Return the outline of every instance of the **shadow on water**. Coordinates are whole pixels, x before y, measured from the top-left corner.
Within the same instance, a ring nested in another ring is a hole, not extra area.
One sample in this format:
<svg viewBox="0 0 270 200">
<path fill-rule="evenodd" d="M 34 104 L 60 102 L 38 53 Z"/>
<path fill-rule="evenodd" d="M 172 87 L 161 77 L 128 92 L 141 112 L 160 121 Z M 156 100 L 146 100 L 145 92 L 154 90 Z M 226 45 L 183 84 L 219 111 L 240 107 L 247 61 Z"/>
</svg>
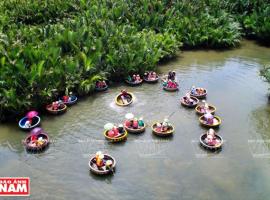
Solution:
<svg viewBox="0 0 270 200">
<path fill-rule="evenodd" d="M 167 141 L 172 141 L 174 137 L 174 133 L 170 135 L 161 137 L 161 136 L 156 135 L 153 133 L 151 133 L 151 137 L 152 139 L 162 141 L 162 140 Z"/>
<path fill-rule="evenodd" d="M 93 178 L 94 180 L 104 182 L 104 180 L 107 184 L 111 184 L 114 177 L 117 172 L 116 169 L 115 169 L 113 173 L 108 174 L 104 175 L 99 175 L 92 173 L 89 169 L 89 177 Z"/>
</svg>

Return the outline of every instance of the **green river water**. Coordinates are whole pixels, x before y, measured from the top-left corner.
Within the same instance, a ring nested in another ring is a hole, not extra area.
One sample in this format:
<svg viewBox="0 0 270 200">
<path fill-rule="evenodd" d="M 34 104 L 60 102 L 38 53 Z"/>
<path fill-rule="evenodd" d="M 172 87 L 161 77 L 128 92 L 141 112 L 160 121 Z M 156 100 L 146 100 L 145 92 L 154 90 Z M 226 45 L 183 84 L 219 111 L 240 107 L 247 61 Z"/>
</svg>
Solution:
<svg viewBox="0 0 270 200">
<path fill-rule="evenodd" d="M 270 48 L 266 48 L 245 40 L 240 48 L 226 51 L 212 51 L 208 50 L 186 51 L 179 54 L 178 58 L 159 67 L 160 74 L 164 74 L 171 70 L 175 70 L 180 84 L 180 91 L 175 93 L 169 93 L 162 90 L 161 84 L 144 84 L 139 87 L 129 87 L 125 85 L 118 85 L 111 87 L 107 92 L 95 94 L 82 100 L 68 110 L 66 114 L 59 116 L 42 116 L 42 128 L 50 135 L 51 145 L 46 151 L 40 154 L 28 154 L 21 143 L 27 134 L 19 129 L 16 124 L 0 124 L 0 176 L 31 177 L 31 197 L 14 197 L 5 199 L 64 199 L 105 199 L 109 200 L 136 199 L 168 199 L 243 200 L 265 200 L 270 198 L 270 105 L 267 98 L 268 86 L 259 75 L 259 69 L 264 65 L 270 63 Z M 198 143 L 200 135 L 207 130 L 199 126 L 198 117 L 193 109 L 186 109 L 180 105 L 179 100 L 192 85 L 204 87 L 208 89 L 207 101 L 217 107 L 216 114 L 222 118 L 222 124 L 218 131 L 225 141 L 222 151 L 215 153 L 210 153 L 201 148 Z M 175 125 L 176 130 L 174 136 L 170 138 L 159 138 L 152 135 L 149 125 L 145 133 L 139 135 L 129 134 L 127 141 L 120 144 L 111 144 L 104 139 L 103 132 L 104 123 L 111 122 L 119 123 L 124 121 L 124 115 L 128 112 L 132 112 L 138 116 L 143 116 L 146 122 L 150 124 L 158 120 L 163 120 L 164 116 L 170 116 L 171 123 Z M 113 176 L 98 177 L 89 173 L 88 162 L 90 155 L 94 154 L 97 150 L 101 150 L 114 156 L 117 161 L 116 172 Z M 136 97 L 135 102 L 129 107 L 124 108 L 116 106 L 113 101 L 116 94 L 123 88 L 128 88 Z"/>
</svg>

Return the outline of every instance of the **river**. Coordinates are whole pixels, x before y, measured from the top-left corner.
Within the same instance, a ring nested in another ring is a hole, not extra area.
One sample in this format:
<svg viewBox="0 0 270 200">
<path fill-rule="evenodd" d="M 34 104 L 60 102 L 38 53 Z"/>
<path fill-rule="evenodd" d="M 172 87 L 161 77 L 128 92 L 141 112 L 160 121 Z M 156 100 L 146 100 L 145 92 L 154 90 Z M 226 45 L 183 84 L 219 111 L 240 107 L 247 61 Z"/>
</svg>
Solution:
<svg viewBox="0 0 270 200">
<path fill-rule="evenodd" d="M 25 151 L 21 141 L 25 138 L 26 133 L 19 130 L 16 124 L 0 124 L 0 177 L 12 176 L 31 177 L 31 196 L 25 199 L 93 199 L 115 199 L 119 200 L 126 199 L 208 199 L 231 200 L 229 199 L 261 200 L 270 199 L 270 105 L 267 97 L 268 85 L 259 75 L 259 69 L 270 62 L 270 48 L 266 48 L 249 41 L 243 41 L 240 48 L 224 51 L 203 50 L 187 51 L 180 53 L 176 59 L 159 67 L 160 73 L 164 74 L 171 70 L 175 70 L 180 84 L 180 91 L 175 93 L 164 92 L 160 84 L 144 84 L 139 87 L 130 87 L 123 85 L 112 86 L 109 90 L 103 93 L 97 93 L 82 100 L 68 110 L 66 114 L 59 116 L 42 116 L 42 127 L 50 135 L 51 145 L 46 151 L 40 154 L 30 154 Z M 222 124 L 218 131 L 225 141 L 222 151 L 214 153 L 209 153 L 198 145 L 199 137 L 206 130 L 199 125 L 198 118 L 193 109 L 186 109 L 180 105 L 179 100 L 192 85 L 204 87 L 208 89 L 207 101 L 217 107 L 216 114 L 222 118 Z M 170 116 L 171 123 L 175 125 L 176 130 L 174 136 L 170 138 L 159 138 L 152 135 L 149 125 L 145 133 L 139 135 L 129 134 L 127 141 L 120 144 L 111 144 L 104 139 L 103 132 L 103 127 L 106 122 L 122 123 L 127 112 L 131 112 L 138 116 L 143 116 L 148 125 L 158 120 L 163 120 L 164 116 Z M 116 171 L 114 175 L 103 177 L 97 177 L 89 172 L 88 164 L 89 156 L 99 150 L 106 152 L 114 156 L 117 161 Z M 128 88 L 136 97 L 135 101 L 129 108 L 117 107 L 113 102 L 115 95 L 123 88 Z M 24 199 L 20 197 L 12 199 Z"/>
</svg>

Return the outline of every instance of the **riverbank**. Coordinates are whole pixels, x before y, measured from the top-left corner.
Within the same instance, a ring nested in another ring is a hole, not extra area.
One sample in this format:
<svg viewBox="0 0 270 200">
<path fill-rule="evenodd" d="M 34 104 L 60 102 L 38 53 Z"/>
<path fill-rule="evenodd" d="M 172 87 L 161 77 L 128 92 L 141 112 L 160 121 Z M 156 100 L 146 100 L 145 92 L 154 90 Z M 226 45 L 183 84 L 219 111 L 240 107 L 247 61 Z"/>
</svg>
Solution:
<svg viewBox="0 0 270 200">
<path fill-rule="evenodd" d="M 155 69 L 160 60 L 173 57 L 180 48 L 229 48 L 238 46 L 243 35 L 248 36 L 252 35 L 256 38 L 268 42 L 269 33 L 267 25 L 269 21 L 269 5 L 263 1 L 255 3 L 213 1 L 151 1 L 147 0 L 135 1 L 85 1 L 69 0 L 65 1 L 49 0 L 50 3 L 27 0 L 21 1 L 10 0 L 0 2 L 0 62 L 0 120 L 10 116 L 21 116 L 28 110 L 43 108 L 59 95 L 72 91 L 81 95 L 86 95 L 92 92 L 96 81 L 105 77 L 111 80 L 122 79 L 130 73 L 142 73 L 147 70 Z"/>
</svg>

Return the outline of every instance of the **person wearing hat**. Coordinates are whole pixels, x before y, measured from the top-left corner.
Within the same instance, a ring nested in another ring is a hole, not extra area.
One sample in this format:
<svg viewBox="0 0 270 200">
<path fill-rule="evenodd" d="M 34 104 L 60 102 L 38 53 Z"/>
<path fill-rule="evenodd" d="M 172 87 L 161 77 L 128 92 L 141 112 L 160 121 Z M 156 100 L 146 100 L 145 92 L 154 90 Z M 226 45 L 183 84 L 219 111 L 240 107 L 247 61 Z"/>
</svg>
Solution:
<svg viewBox="0 0 270 200">
<path fill-rule="evenodd" d="M 29 128 L 30 128 L 32 123 L 32 119 L 30 118 L 28 118 L 24 125 L 24 127 Z"/>
<path fill-rule="evenodd" d="M 191 89 L 191 92 L 190 93 L 194 95 L 195 93 L 196 95 L 196 89 L 194 85 L 193 85 Z"/>
<path fill-rule="evenodd" d="M 126 120 L 125 122 L 125 126 L 129 128 L 132 126 L 132 120 Z"/>
<path fill-rule="evenodd" d="M 162 131 L 165 131 L 163 132 L 167 131 L 169 125 L 169 121 L 166 117 L 162 123 Z"/>
<path fill-rule="evenodd" d="M 215 133 L 215 132 L 211 127 L 207 133 L 207 137 L 205 138 L 205 142 L 209 145 L 215 146 L 216 145 L 220 143 L 220 140 L 216 138 Z"/>
<path fill-rule="evenodd" d="M 58 102 L 56 101 L 57 102 L 53 102 L 52 105 L 52 110 L 58 110 Z"/>
<path fill-rule="evenodd" d="M 105 163 L 106 169 L 110 169 L 111 168 L 113 163 L 112 160 L 107 160 Z"/>
<path fill-rule="evenodd" d="M 208 111 L 209 111 L 209 106 L 206 102 L 205 100 L 202 100 L 199 105 L 199 108 L 200 112 L 205 113 Z"/>
<path fill-rule="evenodd" d="M 184 96 L 183 100 L 184 98 L 185 103 L 192 105 L 194 101 L 190 96 L 190 93 L 188 93 Z"/>
<path fill-rule="evenodd" d="M 124 129 L 123 124 L 119 124 L 118 127 L 119 133 L 122 134 L 124 133 Z"/>
<path fill-rule="evenodd" d="M 69 94 L 68 101 L 71 102 L 72 101 L 72 97 L 73 93 L 71 91 Z"/>
<path fill-rule="evenodd" d="M 156 126 L 155 130 L 158 132 L 162 132 L 162 127 L 161 123 L 157 123 Z"/>
<path fill-rule="evenodd" d="M 145 79 L 149 79 L 149 76 L 150 72 L 146 72 L 145 71 L 144 76 Z"/>
<path fill-rule="evenodd" d="M 136 76 L 136 81 L 134 82 L 139 83 L 141 80 L 140 75 L 138 73 Z"/>
<path fill-rule="evenodd" d="M 133 126 L 133 129 L 138 129 L 138 122 L 137 118 L 134 118 L 132 126 Z"/>
<path fill-rule="evenodd" d="M 126 104 L 128 103 L 128 98 L 129 96 L 126 90 L 121 90 L 121 96 L 120 96 L 122 100 L 123 103 Z"/>
<path fill-rule="evenodd" d="M 136 80 L 136 75 L 134 73 L 132 77 L 132 82 L 135 82 Z"/>
<path fill-rule="evenodd" d="M 205 115 L 204 113 L 204 118 L 207 124 L 211 124 L 210 125 L 214 123 L 213 119 L 214 121 L 214 117 L 208 110 Z"/>
<path fill-rule="evenodd" d="M 105 164 L 103 162 L 104 156 L 101 152 L 100 156 L 99 154 L 96 160 L 96 164 L 98 168 L 99 166 L 99 168 L 103 166 Z"/>
<path fill-rule="evenodd" d="M 97 151 L 95 155 L 96 161 L 98 158 L 102 153 L 101 151 Z"/>
</svg>

